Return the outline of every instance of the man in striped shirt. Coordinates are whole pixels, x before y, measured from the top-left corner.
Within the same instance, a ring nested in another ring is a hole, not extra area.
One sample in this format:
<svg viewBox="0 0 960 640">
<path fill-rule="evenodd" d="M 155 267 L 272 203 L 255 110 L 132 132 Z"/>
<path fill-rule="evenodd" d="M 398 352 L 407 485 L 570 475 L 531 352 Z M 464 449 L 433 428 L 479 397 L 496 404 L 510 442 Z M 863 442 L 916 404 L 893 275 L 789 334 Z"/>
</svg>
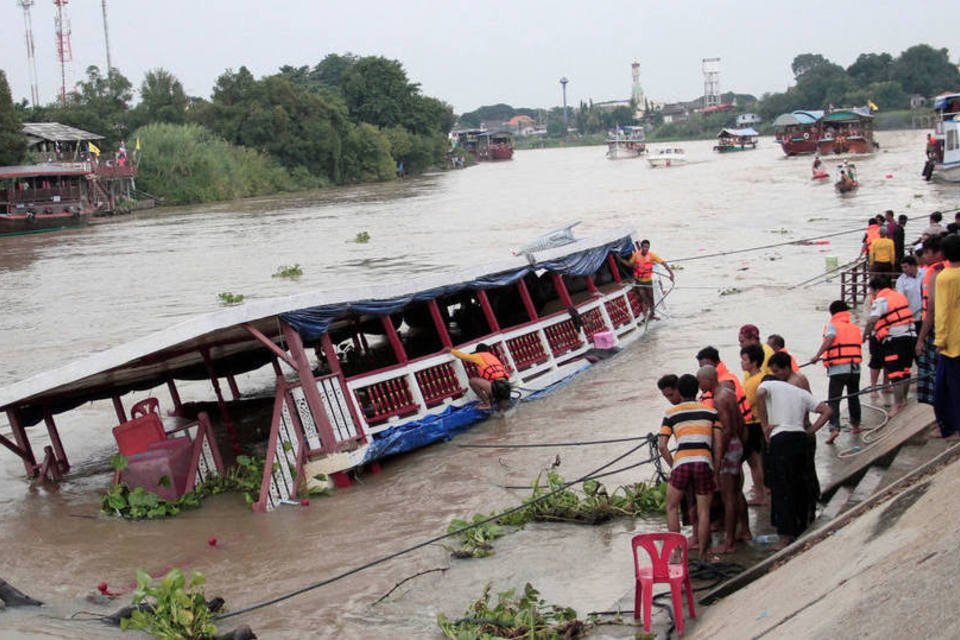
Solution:
<svg viewBox="0 0 960 640">
<path fill-rule="evenodd" d="M 677 386 L 683 401 L 667 410 L 662 422 L 659 434 L 659 448 L 662 458 L 672 467 L 667 489 L 667 517 L 668 531 L 680 532 L 679 507 L 686 488 L 691 487 L 696 495 L 697 511 L 697 540 L 700 559 L 704 559 L 710 540 L 710 505 L 713 494 L 717 487 L 716 472 L 720 467 L 719 453 L 720 449 L 721 427 L 717 411 L 696 400 L 699 387 L 697 377 L 686 373 L 679 378 Z M 678 445 L 675 454 L 671 454 L 668 445 L 671 435 Z"/>
</svg>

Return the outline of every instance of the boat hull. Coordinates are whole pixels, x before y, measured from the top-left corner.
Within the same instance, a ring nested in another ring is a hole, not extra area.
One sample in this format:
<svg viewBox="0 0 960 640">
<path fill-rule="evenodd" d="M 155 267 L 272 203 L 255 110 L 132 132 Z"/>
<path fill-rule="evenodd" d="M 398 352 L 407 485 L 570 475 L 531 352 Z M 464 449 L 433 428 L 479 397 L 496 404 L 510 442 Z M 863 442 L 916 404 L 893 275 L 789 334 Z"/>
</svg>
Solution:
<svg viewBox="0 0 960 640">
<path fill-rule="evenodd" d="M 808 133 L 803 135 L 810 137 L 792 138 L 781 141 L 781 146 L 784 152 L 788 156 L 813 154 L 818 151 L 817 139 Z"/>
<path fill-rule="evenodd" d="M 874 147 L 873 142 L 863 137 L 855 138 L 851 138 L 838 142 L 834 139 L 821 139 L 818 143 L 818 152 L 822 155 L 857 154 L 870 154 L 874 152 Z"/>
<path fill-rule="evenodd" d="M 956 183 L 960 183 L 960 161 L 950 163 L 938 163 L 934 165 L 932 176 L 933 179 L 946 182 Z"/>
<path fill-rule="evenodd" d="M 0 235 L 22 234 L 52 230 L 86 225 L 90 217 L 90 212 L 61 212 L 59 213 L 47 213 L 0 215 Z"/>
</svg>

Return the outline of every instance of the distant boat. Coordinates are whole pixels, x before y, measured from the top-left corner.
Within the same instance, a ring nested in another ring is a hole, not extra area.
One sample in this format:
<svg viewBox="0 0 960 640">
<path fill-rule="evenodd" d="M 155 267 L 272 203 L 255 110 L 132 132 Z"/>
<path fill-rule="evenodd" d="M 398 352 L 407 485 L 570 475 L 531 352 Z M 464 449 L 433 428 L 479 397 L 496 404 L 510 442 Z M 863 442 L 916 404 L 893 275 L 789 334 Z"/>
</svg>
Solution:
<svg viewBox="0 0 960 640">
<path fill-rule="evenodd" d="M 938 95 L 934 102 L 934 108 L 937 114 L 933 139 L 935 143 L 935 149 L 928 148 L 928 167 L 924 169 L 924 174 L 937 179 L 949 182 L 960 182 L 960 119 L 960 93 Z"/>
<path fill-rule="evenodd" d="M 668 167 L 678 165 L 686 164 L 687 160 L 683 149 L 678 147 L 660 147 L 662 148 L 653 149 L 648 153 L 647 160 L 651 167 Z"/>
<path fill-rule="evenodd" d="M 848 109 L 838 109 L 827 112 L 820 121 L 820 134 L 817 144 L 820 155 L 841 154 L 869 154 L 874 152 L 878 145 L 874 142 L 873 131 L 873 117 L 868 106 Z"/>
<path fill-rule="evenodd" d="M 756 149 L 759 133 L 752 128 L 744 128 L 740 129 L 728 128 L 723 128 L 718 135 L 718 143 L 713 150 L 721 153 L 736 152 Z"/>
<path fill-rule="evenodd" d="M 510 160 L 514 153 L 513 136 L 509 131 L 501 131 L 491 132 L 478 129 L 474 130 L 465 130 L 457 132 L 457 145 L 473 156 L 479 161 Z"/>
<path fill-rule="evenodd" d="M 47 164 L 0 167 L 0 235 L 32 233 L 86 224 L 94 210 L 88 194 L 91 171 L 89 163 L 45 163 Z"/>
<path fill-rule="evenodd" d="M 844 164 L 839 167 L 838 178 L 834 185 L 836 190 L 841 194 L 850 192 L 859 188 L 859 183 L 855 174 L 855 167 L 851 164 Z"/>
<path fill-rule="evenodd" d="M 787 156 L 810 154 L 817 152 L 820 129 L 817 125 L 825 113 L 820 110 L 797 110 L 790 113 L 781 114 L 772 122 L 776 133 L 776 139 Z"/>
<path fill-rule="evenodd" d="M 613 160 L 635 158 L 639 157 L 646 151 L 645 138 L 645 133 L 642 126 L 626 126 L 618 128 L 615 133 L 611 133 L 607 139 L 608 150 L 606 156 L 609 159 Z"/>
</svg>

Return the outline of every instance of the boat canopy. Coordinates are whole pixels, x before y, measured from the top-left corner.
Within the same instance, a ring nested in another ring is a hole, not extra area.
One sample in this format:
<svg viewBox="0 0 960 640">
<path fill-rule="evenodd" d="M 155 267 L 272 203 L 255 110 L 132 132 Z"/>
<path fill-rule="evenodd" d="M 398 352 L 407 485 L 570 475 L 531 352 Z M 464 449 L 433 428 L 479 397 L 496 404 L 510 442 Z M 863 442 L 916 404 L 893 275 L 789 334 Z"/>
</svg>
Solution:
<svg viewBox="0 0 960 640">
<path fill-rule="evenodd" d="M 461 271 L 441 273 L 401 283 L 378 284 L 331 291 L 316 291 L 280 298 L 250 301 L 243 305 L 195 317 L 168 328 L 15 383 L 0 390 L 0 411 L 16 407 L 23 426 L 31 426 L 43 420 L 45 410 L 57 415 L 89 401 L 114 397 L 131 391 L 151 389 L 171 380 L 209 379 L 208 359 L 218 376 L 234 375 L 260 368 L 272 361 L 275 355 L 246 328 L 251 327 L 278 345 L 284 341 L 279 319 L 294 327 L 307 342 L 315 342 L 338 320 L 362 315 L 383 316 L 399 311 L 408 305 L 469 289 L 490 289 L 514 283 L 529 273 L 546 271 L 571 276 L 595 274 L 611 251 L 626 257 L 634 250 L 629 230 L 620 230 L 559 247 Z"/>
<path fill-rule="evenodd" d="M 950 94 L 942 94 L 935 97 L 933 108 L 938 111 L 947 112 L 951 113 L 960 111 L 960 93 L 952 93 Z"/>
<path fill-rule="evenodd" d="M 834 110 L 822 118 L 822 121 L 826 123 L 835 123 L 858 122 L 874 118 L 868 107 L 858 107 L 858 108 Z"/>
<path fill-rule="evenodd" d="M 748 128 L 737 129 L 733 128 L 724 128 L 719 132 L 718 137 L 755 137 L 760 136 L 758 132 L 749 126 Z"/>
<path fill-rule="evenodd" d="M 93 140 L 103 140 L 104 136 L 89 132 L 73 127 L 59 123 L 53 122 L 28 122 L 22 124 L 22 133 L 27 136 L 41 141 L 58 142 L 79 142 Z"/>
<path fill-rule="evenodd" d="M 820 110 L 798 110 L 786 114 L 782 114 L 775 119 L 773 123 L 773 127 L 783 127 L 790 126 L 811 125 L 815 124 L 824 116 L 824 111 Z"/>
<path fill-rule="evenodd" d="M 14 166 L 0 166 L 0 179 L 18 179 L 34 177 L 55 176 L 65 176 L 70 175 L 83 176 L 91 173 L 90 165 L 85 163 L 65 163 L 61 164 L 47 163 L 42 164 Z"/>
</svg>

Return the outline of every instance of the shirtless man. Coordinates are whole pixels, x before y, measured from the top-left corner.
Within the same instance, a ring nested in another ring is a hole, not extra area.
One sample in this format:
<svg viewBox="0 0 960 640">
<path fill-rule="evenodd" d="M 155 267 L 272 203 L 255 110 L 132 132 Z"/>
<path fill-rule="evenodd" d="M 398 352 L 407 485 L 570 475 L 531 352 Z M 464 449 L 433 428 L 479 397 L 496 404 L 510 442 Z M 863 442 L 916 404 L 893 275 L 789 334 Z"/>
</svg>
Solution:
<svg viewBox="0 0 960 640">
<path fill-rule="evenodd" d="M 750 532 L 746 501 L 742 491 L 742 481 L 741 466 L 743 453 L 742 438 L 744 431 L 744 424 L 735 393 L 724 385 L 719 384 L 716 370 L 712 365 L 701 366 L 697 373 L 698 382 L 702 392 L 712 394 L 713 406 L 717 410 L 722 428 L 718 456 L 721 461 L 719 468 L 715 470 L 724 508 L 724 527 L 725 535 L 723 543 L 710 552 L 725 554 L 735 551 L 736 540 L 749 540 L 753 538 Z M 740 537 L 735 536 L 738 522 L 741 528 Z"/>
</svg>

